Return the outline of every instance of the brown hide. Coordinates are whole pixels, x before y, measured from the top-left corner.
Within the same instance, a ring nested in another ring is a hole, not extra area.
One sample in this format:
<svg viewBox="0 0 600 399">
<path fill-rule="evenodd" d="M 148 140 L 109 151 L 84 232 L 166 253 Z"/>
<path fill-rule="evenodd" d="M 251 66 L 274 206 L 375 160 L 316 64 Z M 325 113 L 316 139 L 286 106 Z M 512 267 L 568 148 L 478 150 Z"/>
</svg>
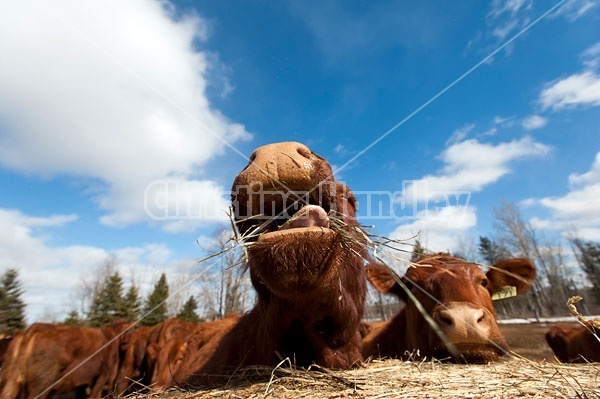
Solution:
<svg viewBox="0 0 600 399">
<path fill-rule="evenodd" d="M 232 329 L 238 326 L 242 315 L 232 315 L 220 320 L 199 324 L 193 330 L 184 344 L 179 346 L 179 350 L 176 355 L 181 361 L 175 368 L 172 378 L 174 384 L 178 384 L 185 381 L 195 380 L 199 369 L 208 370 L 209 365 L 206 365 L 206 361 L 217 351 L 217 347 L 221 345 L 229 346 L 230 345 L 236 346 L 235 344 L 224 344 L 227 340 L 222 338 L 229 335 L 228 334 Z M 221 359 L 214 357 L 210 366 L 214 369 L 220 369 L 227 370 L 227 366 L 224 361 L 226 359 Z M 206 371 L 201 380 L 206 384 L 217 383 L 221 381 L 221 375 L 215 376 L 214 381 Z M 232 335 L 242 337 L 243 333 Z"/>
<path fill-rule="evenodd" d="M 556 356 L 561 362 L 566 363 L 593 362 L 600 362 L 600 329 L 596 328 L 590 321 L 584 326 L 552 326 L 546 334 L 546 339 Z"/>
<path fill-rule="evenodd" d="M 346 185 L 333 181 L 330 164 L 300 143 L 279 143 L 259 148 L 253 153 L 250 164 L 236 177 L 232 189 L 232 200 L 238 229 L 249 241 L 247 265 L 253 286 L 257 293 L 257 302 L 254 308 L 234 323 L 223 322 L 222 333 L 217 334 L 185 361 L 194 366 L 186 367 L 188 378 L 178 380 L 189 384 L 212 384 L 241 367 L 251 365 L 276 365 L 283 358 L 288 357 L 299 366 L 307 366 L 313 363 L 332 368 L 348 368 L 361 362 L 359 329 L 366 292 L 366 277 L 361 254 L 365 250 L 355 217 L 356 200 Z"/>
<path fill-rule="evenodd" d="M 152 369 L 150 386 L 155 390 L 161 390 L 177 383 L 174 377 L 181 364 L 183 357 L 186 353 L 187 342 L 190 340 L 194 330 L 198 325 L 194 323 L 182 321 L 177 319 L 170 319 L 162 324 L 169 324 L 160 330 L 161 334 L 158 338 L 156 344 L 156 357 Z"/>
<path fill-rule="evenodd" d="M 3 363 L 6 352 L 10 343 L 16 334 L 17 335 L 21 333 L 19 331 L 12 336 L 8 337 L 7 336 L 0 338 L 0 367 L 1 369 Z"/>
<path fill-rule="evenodd" d="M 0 395 L 2 399 L 31 398 L 38 397 L 42 399 L 61 393 L 77 393 L 81 396 L 88 392 L 91 398 L 101 398 L 106 387 L 111 393 L 116 378 L 119 365 L 119 339 L 109 342 L 128 327 L 127 323 L 120 322 L 103 328 L 91 328 L 64 326 L 38 323 L 34 324 L 10 343 L 2 373 L 3 386 Z M 101 349 L 106 344 L 105 348 Z"/>
<path fill-rule="evenodd" d="M 152 376 L 161 350 L 173 337 L 180 333 L 180 330 L 187 330 L 193 323 L 186 322 L 176 318 L 171 318 L 156 325 L 149 334 L 148 339 L 146 353 L 149 374 Z"/>
<path fill-rule="evenodd" d="M 415 304 L 397 282 L 392 272 L 385 265 L 373 264 L 368 265 L 368 278 L 380 291 L 397 295 L 406 305 L 389 321 L 372 325 L 363 340 L 362 354 L 366 357 L 402 357 L 408 355 L 433 356 L 439 358 L 447 358 L 451 356 L 453 360 L 474 363 L 481 363 L 495 360 L 507 351 L 507 345 L 498 327 L 491 295 L 507 284 L 516 287 L 518 294 L 525 292 L 535 277 L 535 266 L 527 259 L 515 259 L 499 262 L 485 274 L 477 265 L 458 258 L 442 255 L 433 255 L 424 258 L 418 262 L 418 266 L 409 268 L 401 280 L 422 305 L 443 333 L 444 337 L 454 346 L 457 352 L 452 355 L 446 346 L 420 313 Z"/>
<path fill-rule="evenodd" d="M 123 358 L 116 381 L 116 392 L 122 395 L 149 385 L 151 377 L 146 357 L 149 336 L 154 327 L 140 327 L 130 332 L 121 343 L 121 352 L 124 353 Z"/>
</svg>

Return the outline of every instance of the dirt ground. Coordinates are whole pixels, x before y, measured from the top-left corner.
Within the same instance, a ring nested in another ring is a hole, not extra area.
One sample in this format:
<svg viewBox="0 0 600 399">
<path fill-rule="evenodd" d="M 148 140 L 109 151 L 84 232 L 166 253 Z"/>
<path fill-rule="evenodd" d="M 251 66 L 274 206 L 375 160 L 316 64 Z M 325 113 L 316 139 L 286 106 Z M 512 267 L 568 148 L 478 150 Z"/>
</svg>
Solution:
<svg viewBox="0 0 600 399">
<path fill-rule="evenodd" d="M 533 360 L 540 361 L 544 360 L 548 362 L 557 362 L 551 349 L 545 339 L 545 334 L 552 324 L 542 323 L 533 323 L 531 324 L 501 324 L 500 328 L 511 350 L 524 357 Z M 577 323 L 560 323 L 562 324 L 577 325 Z"/>
</svg>

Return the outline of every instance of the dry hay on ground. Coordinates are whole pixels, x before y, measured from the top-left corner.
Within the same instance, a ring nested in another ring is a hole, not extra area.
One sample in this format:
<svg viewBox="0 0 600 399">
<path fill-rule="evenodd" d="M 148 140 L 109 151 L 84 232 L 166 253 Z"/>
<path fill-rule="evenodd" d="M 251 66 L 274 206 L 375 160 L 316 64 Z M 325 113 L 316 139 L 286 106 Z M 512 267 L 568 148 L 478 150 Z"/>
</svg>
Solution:
<svg viewBox="0 0 600 399">
<path fill-rule="evenodd" d="M 161 394 L 131 396 L 131 398 L 179 399 L 214 398 L 282 398 L 286 399 L 315 398 L 323 399 L 346 398 L 511 398 L 519 397 L 534 398 L 600 398 L 600 364 L 581 364 L 571 365 L 540 362 L 514 358 L 487 365 L 462 365 L 441 363 L 437 361 L 413 362 L 394 360 L 375 360 L 360 368 L 344 371 L 309 371 L 295 368 L 281 367 L 274 369 L 249 369 L 231 380 L 227 386 L 216 389 L 185 392 L 175 390 Z"/>
</svg>

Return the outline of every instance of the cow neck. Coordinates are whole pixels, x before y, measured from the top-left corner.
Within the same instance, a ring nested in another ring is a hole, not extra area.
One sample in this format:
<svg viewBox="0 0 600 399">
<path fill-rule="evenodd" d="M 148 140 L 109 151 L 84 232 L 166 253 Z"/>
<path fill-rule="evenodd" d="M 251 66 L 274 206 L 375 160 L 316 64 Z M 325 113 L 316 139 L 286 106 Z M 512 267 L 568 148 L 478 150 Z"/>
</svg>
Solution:
<svg viewBox="0 0 600 399">
<path fill-rule="evenodd" d="M 404 306 L 393 318 L 388 321 L 388 323 L 381 333 L 379 342 L 384 342 L 391 347 L 389 348 L 382 348 L 382 354 L 385 350 L 385 353 L 394 354 L 397 356 L 402 356 L 405 351 L 409 350 L 407 343 L 407 317 L 406 306 Z"/>
</svg>

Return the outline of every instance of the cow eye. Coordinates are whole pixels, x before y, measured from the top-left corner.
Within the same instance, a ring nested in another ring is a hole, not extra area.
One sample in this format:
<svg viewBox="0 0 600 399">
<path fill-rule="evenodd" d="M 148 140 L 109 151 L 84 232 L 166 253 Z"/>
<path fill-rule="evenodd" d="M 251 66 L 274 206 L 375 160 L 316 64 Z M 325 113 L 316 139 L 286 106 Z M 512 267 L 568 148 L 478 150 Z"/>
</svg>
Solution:
<svg viewBox="0 0 600 399">
<path fill-rule="evenodd" d="M 489 283 L 490 282 L 486 279 L 482 279 L 481 281 L 481 285 L 484 287 L 487 287 Z"/>
</svg>

